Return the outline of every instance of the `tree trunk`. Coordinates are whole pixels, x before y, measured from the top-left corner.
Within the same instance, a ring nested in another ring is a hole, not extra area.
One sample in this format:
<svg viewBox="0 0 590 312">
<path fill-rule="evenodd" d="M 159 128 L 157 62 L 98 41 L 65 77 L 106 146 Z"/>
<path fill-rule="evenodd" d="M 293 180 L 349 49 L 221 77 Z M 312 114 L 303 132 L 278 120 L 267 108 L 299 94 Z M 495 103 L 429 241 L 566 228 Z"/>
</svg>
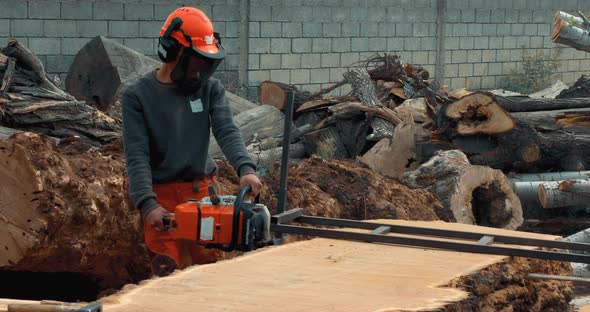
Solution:
<svg viewBox="0 0 590 312">
<path fill-rule="evenodd" d="M 103 287 L 120 287 L 125 284 L 137 282 L 149 276 L 149 259 L 143 242 L 140 215 L 127 201 L 127 186 L 121 142 L 99 150 L 89 150 L 77 140 L 57 146 L 48 138 L 24 131 L 0 143 L 0 245 L 2 249 L 0 256 L 0 269 L 7 270 L 54 272 L 75 272 L 84 274 L 98 280 Z"/>
<path fill-rule="evenodd" d="M 344 77 L 352 86 L 352 94 L 359 98 L 362 103 L 363 104 L 369 107 L 377 107 L 381 105 L 377 98 L 374 84 L 369 74 L 365 68 L 355 67 L 344 73 Z M 393 127 L 391 123 L 381 118 L 377 117 L 372 122 L 372 133 L 368 135 L 366 139 L 372 141 L 378 141 L 384 138 L 391 138 L 393 134 Z"/>
<path fill-rule="evenodd" d="M 590 108 L 590 98 L 574 98 L 550 99 L 540 98 L 518 97 L 507 97 L 497 96 L 493 95 L 494 100 L 508 112 L 527 112 L 542 111 L 559 110 L 581 108 Z"/>
<path fill-rule="evenodd" d="M 574 85 L 567 89 L 561 92 L 557 97 L 559 99 L 582 98 L 590 98 L 590 76 L 582 75 L 574 84 Z"/>
<path fill-rule="evenodd" d="M 551 34 L 552 41 L 555 43 L 563 44 L 574 48 L 581 51 L 590 52 L 590 26 L 582 19 L 566 13 L 558 11 L 555 15 L 554 18 L 553 30 Z"/>
<path fill-rule="evenodd" d="M 551 181 L 542 183 L 538 186 L 539 194 L 539 200 L 543 208 L 549 209 L 552 208 L 558 208 L 574 206 L 587 205 L 590 203 L 590 180 L 568 180 L 564 181 Z"/>
<path fill-rule="evenodd" d="M 445 209 L 444 215 L 448 218 L 453 219 L 460 223 L 475 224 L 510 229 L 515 229 L 523 223 L 521 202 L 510 187 L 507 179 L 501 171 L 492 169 L 488 167 L 470 165 L 465 154 L 457 150 L 439 152 L 431 159 L 412 172 L 408 172 L 403 175 L 401 182 L 413 188 L 424 188 L 436 196 L 442 203 Z"/>
<path fill-rule="evenodd" d="M 275 137 L 282 135 L 284 131 L 284 121 L 285 117 L 283 113 L 271 105 L 260 105 L 255 108 L 242 112 L 234 117 L 234 122 L 241 132 L 245 144 L 248 145 L 254 140 L 262 140 L 266 138 Z M 216 141 L 213 134 L 211 134 L 209 150 L 209 154 L 214 158 L 219 158 L 223 157 L 223 151 Z"/>
</svg>

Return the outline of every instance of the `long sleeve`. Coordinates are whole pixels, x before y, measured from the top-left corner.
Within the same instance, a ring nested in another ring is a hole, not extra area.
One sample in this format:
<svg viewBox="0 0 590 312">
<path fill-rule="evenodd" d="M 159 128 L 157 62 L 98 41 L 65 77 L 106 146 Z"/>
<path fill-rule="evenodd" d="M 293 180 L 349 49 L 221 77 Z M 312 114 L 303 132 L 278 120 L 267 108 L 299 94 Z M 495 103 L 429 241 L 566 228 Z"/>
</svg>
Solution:
<svg viewBox="0 0 590 312">
<path fill-rule="evenodd" d="M 141 105 L 136 96 L 126 90 L 121 96 L 123 116 L 123 133 L 127 172 L 129 180 L 129 192 L 134 206 L 139 209 L 144 216 L 157 207 L 156 196 L 152 188 L 152 175 L 150 165 L 150 154 L 148 133 L 143 114 Z"/>
<path fill-rule="evenodd" d="M 256 169 L 256 164 L 250 156 L 246 148 L 239 129 L 234 123 L 232 114 L 225 94 L 225 90 L 221 84 L 218 83 L 213 87 L 210 101 L 211 109 L 211 121 L 213 133 L 225 156 L 226 156 L 230 163 L 240 176 L 250 173 L 254 173 Z"/>
</svg>

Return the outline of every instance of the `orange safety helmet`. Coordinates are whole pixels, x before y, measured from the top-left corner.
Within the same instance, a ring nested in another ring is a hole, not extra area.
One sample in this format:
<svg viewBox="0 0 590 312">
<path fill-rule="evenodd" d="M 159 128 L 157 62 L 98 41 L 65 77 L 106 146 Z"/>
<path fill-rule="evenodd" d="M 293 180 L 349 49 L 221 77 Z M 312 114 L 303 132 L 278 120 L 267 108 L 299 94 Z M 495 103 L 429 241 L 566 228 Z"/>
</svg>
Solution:
<svg viewBox="0 0 590 312">
<path fill-rule="evenodd" d="M 191 48 L 192 51 L 198 54 L 211 59 L 220 60 L 224 58 L 225 53 L 218 33 L 214 32 L 213 26 L 209 18 L 199 9 L 192 7 L 181 7 L 172 12 L 168 17 L 160 31 L 160 40 L 158 49 L 158 53 L 163 62 L 171 62 L 175 60 L 181 47 Z"/>
</svg>

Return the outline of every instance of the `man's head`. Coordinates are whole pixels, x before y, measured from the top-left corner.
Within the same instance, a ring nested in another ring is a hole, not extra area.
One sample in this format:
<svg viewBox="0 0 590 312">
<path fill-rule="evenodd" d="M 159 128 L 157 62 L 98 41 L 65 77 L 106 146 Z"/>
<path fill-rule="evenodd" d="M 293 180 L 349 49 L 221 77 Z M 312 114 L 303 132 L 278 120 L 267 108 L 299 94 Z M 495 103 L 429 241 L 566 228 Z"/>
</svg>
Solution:
<svg viewBox="0 0 590 312">
<path fill-rule="evenodd" d="M 200 10 L 190 7 L 183 7 L 177 9 L 169 15 L 160 32 L 160 37 L 158 49 L 158 54 L 161 60 L 173 68 L 170 77 L 180 88 L 183 92 L 188 94 L 196 92 L 211 76 L 226 55 L 218 34 L 214 32 L 212 24 L 208 17 Z"/>
</svg>

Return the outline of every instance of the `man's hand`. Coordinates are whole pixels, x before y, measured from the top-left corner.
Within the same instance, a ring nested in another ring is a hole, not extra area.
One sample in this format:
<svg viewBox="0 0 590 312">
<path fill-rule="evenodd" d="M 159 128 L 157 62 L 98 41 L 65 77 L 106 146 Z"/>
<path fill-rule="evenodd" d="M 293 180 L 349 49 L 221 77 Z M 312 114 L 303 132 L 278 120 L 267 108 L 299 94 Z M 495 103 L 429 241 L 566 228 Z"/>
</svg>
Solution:
<svg viewBox="0 0 590 312">
<path fill-rule="evenodd" d="M 252 173 L 244 175 L 240 178 L 240 188 L 241 188 L 246 185 L 250 185 L 252 189 L 252 194 L 256 195 L 260 193 L 262 187 L 262 183 L 256 175 Z"/>
<path fill-rule="evenodd" d="M 160 231 L 164 230 L 163 219 L 164 217 L 173 215 L 161 206 L 158 206 L 158 207 L 149 212 L 145 217 L 147 224 L 148 224 L 156 229 L 156 231 Z"/>
</svg>

